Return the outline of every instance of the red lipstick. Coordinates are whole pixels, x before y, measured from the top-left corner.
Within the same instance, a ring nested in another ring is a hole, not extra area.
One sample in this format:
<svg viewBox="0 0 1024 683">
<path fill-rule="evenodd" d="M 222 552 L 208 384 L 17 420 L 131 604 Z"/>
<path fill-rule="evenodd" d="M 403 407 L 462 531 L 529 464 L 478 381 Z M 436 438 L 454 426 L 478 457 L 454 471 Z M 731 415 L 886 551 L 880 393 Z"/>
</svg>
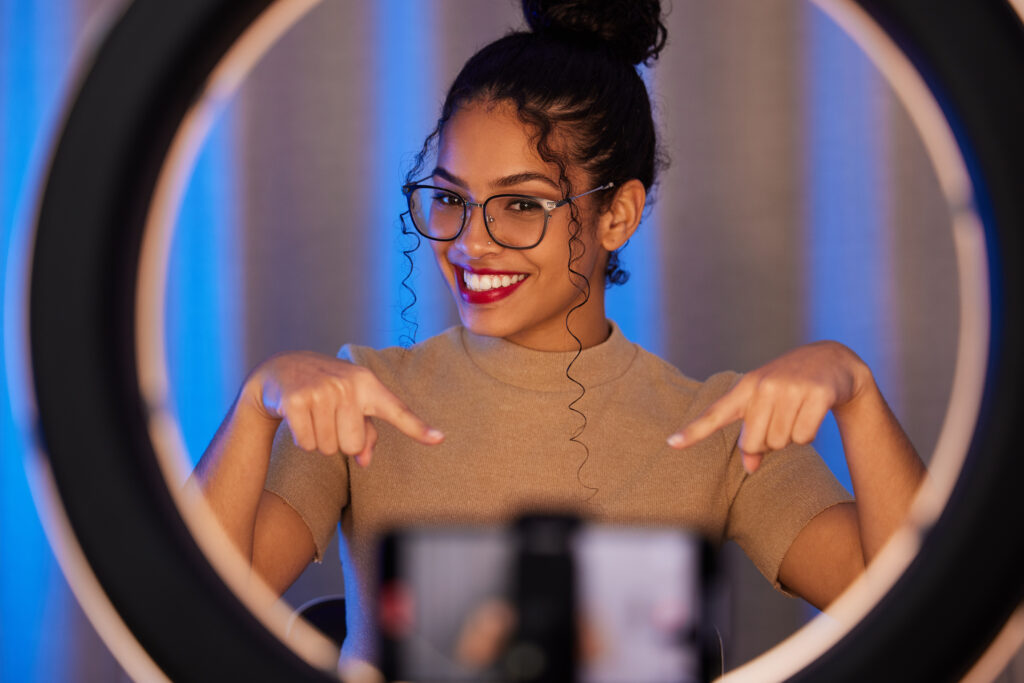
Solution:
<svg viewBox="0 0 1024 683">
<path fill-rule="evenodd" d="M 466 302 L 472 304 L 488 304 L 504 299 L 517 289 L 528 277 L 504 287 L 497 287 L 484 291 L 474 291 L 469 289 L 465 281 L 466 273 L 478 275 L 503 275 L 516 276 L 524 274 L 508 271 L 503 271 L 483 268 L 479 269 L 473 269 L 454 265 L 456 279 L 461 297 Z"/>
</svg>

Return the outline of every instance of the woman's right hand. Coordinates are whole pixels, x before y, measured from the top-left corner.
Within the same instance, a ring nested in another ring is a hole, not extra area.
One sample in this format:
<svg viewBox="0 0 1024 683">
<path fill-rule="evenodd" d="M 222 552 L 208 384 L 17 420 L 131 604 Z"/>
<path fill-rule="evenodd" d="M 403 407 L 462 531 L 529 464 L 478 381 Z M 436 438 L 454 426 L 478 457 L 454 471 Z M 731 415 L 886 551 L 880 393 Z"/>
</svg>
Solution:
<svg viewBox="0 0 1024 683">
<path fill-rule="evenodd" d="M 252 372 L 243 388 L 241 399 L 270 420 L 286 421 L 297 447 L 334 456 L 339 452 L 354 457 L 358 464 L 365 467 L 370 463 L 378 434 L 369 417 L 384 419 L 412 439 L 428 445 L 440 443 L 444 437 L 440 431 L 431 428 L 417 416 L 368 369 L 343 360 L 312 352 L 291 352 L 276 355 L 265 361 Z"/>
</svg>

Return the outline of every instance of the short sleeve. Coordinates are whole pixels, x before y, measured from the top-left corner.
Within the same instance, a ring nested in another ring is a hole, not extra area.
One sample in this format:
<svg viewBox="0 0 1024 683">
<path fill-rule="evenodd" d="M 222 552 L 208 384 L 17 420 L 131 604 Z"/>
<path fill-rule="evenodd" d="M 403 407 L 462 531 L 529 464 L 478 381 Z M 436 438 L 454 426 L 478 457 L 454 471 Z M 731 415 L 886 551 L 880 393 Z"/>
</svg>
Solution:
<svg viewBox="0 0 1024 683">
<path fill-rule="evenodd" d="M 315 561 L 320 561 L 336 530 L 343 508 L 347 505 L 349 497 L 348 459 L 340 454 L 330 456 L 314 451 L 305 451 L 295 445 L 286 424 L 282 422 L 274 441 L 266 482 L 265 489 L 279 496 L 300 515 L 312 534 L 316 547 Z"/>
<path fill-rule="evenodd" d="M 853 500 L 812 447 L 793 444 L 786 448 L 767 455 L 754 473 L 743 478 L 731 503 L 726 529 L 726 537 L 737 542 L 759 570 L 776 588 L 785 592 L 779 581 L 779 570 L 785 555 L 792 543 L 807 524 L 824 510 L 836 504 Z M 739 451 L 734 449 L 732 458 L 740 459 Z"/>
</svg>

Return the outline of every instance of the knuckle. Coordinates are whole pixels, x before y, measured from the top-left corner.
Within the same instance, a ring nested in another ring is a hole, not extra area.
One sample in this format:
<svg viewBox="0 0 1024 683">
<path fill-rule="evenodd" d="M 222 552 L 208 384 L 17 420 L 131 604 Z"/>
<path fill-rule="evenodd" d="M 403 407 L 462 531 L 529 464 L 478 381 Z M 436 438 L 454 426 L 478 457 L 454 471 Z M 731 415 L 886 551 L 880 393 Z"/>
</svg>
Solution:
<svg viewBox="0 0 1024 683">
<path fill-rule="evenodd" d="M 793 442 L 800 445 L 806 445 L 810 444 L 813 440 L 813 435 L 801 430 L 795 430 L 793 436 Z"/>
<path fill-rule="evenodd" d="M 757 391 L 763 396 L 774 399 L 788 392 L 788 387 L 786 382 L 775 376 L 762 377 L 757 386 Z"/>
<path fill-rule="evenodd" d="M 296 393 L 291 393 L 282 399 L 282 404 L 286 412 L 294 412 L 302 410 L 307 407 L 307 400 L 302 394 Z"/>
<path fill-rule="evenodd" d="M 325 376 L 325 383 L 334 393 L 341 393 L 347 391 L 349 385 L 352 381 L 352 378 L 343 375 L 333 374 Z"/>
<path fill-rule="evenodd" d="M 343 410 L 361 414 L 361 408 L 362 404 L 358 390 L 350 386 L 343 385 L 336 390 L 336 399 L 337 407 Z"/>
<path fill-rule="evenodd" d="M 742 375 L 735 383 L 732 389 L 733 391 L 741 387 L 745 387 L 758 384 L 763 376 L 763 372 L 759 369 L 750 371 Z"/>
</svg>

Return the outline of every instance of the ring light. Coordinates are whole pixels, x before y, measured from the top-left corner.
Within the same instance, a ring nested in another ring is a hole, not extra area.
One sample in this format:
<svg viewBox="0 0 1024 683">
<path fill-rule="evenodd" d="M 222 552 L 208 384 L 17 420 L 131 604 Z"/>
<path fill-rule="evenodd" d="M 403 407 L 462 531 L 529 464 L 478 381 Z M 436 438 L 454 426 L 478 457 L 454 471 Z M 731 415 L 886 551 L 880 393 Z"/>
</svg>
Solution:
<svg viewBox="0 0 1024 683">
<path fill-rule="evenodd" d="M 80 598 L 94 616 L 111 624 L 104 635 L 120 658 L 138 662 L 132 673 L 160 671 L 173 680 L 331 680 L 334 674 L 283 643 L 226 584 L 191 534 L 157 457 L 150 403 L 161 379 L 139 364 L 137 329 L 146 313 L 137 306 L 147 221 L 159 196 L 161 174 L 186 118 L 224 59 L 266 13 L 303 3 L 299 0 L 137 0 L 129 6 L 98 51 L 68 114 L 51 166 L 38 214 L 29 293 L 29 330 L 39 446 L 59 506 L 49 533 L 69 532 L 61 553 L 83 576 L 75 588 L 101 588 L 103 597 Z M 1018 490 L 1024 474 L 1015 431 L 1024 402 L 1024 272 L 1012 266 L 1024 258 L 1024 124 L 1024 27 L 1004 0 L 955 1 L 859 0 L 857 5 L 898 44 L 938 101 L 969 174 L 973 207 L 983 224 L 988 266 L 986 287 L 991 323 L 979 412 L 964 460 L 941 514 L 920 533 L 920 548 L 893 585 L 863 617 L 822 654 L 792 674 L 792 680 L 950 679 L 966 672 L 1024 597 L 1021 569 L 1024 550 L 1024 504 Z M 131 642 L 111 643 L 113 632 L 134 635 Z"/>
</svg>

